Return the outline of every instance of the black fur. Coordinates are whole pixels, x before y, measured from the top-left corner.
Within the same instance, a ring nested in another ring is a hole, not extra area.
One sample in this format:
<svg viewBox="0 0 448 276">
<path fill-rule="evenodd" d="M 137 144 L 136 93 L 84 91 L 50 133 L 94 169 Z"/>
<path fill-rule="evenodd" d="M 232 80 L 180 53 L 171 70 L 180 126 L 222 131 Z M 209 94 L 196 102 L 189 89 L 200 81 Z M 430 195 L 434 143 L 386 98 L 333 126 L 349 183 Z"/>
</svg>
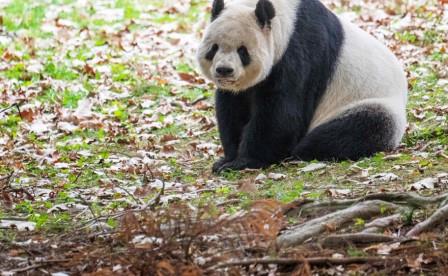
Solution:
<svg viewBox="0 0 448 276">
<path fill-rule="evenodd" d="M 243 65 L 244 66 L 248 66 L 250 64 L 251 60 L 250 56 L 246 47 L 244 46 L 240 46 L 237 51 L 241 61 Z"/>
<path fill-rule="evenodd" d="M 258 23 L 262 29 L 266 26 L 270 27 L 271 20 L 275 17 L 275 10 L 272 4 L 269 0 L 259 0 L 257 3 L 255 13 Z"/>
<path fill-rule="evenodd" d="M 293 155 L 301 159 L 307 161 L 316 159 L 321 160 L 332 160 L 357 159 L 362 156 L 369 156 L 379 151 L 387 150 L 392 148 L 390 142 L 393 138 L 393 129 L 395 129 L 393 119 L 390 114 L 382 107 L 378 105 L 366 105 L 349 111 L 332 120 L 317 127 L 303 138 L 295 149 Z"/>
<path fill-rule="evenodd" d="M 217 18 L 224 8 L 224 0 L 214 0 L 212 6 L 211 17 L 211 21 L 215 20 Z"/>
<path fill-rule="evenodd" d="M 259 168 L 278 162 L 292 155 L 293 150 L 306 133 L 320 98 L 325 91 L 334 71 L 343 41 L 343 29 L 337 17 L 327 9 L 317 0 L 302 0 L 297 12 L 297 18 L 294 31 L 283 57 L 272 69 L 271 73 L 264 81 L 249 89 L 236 94 L 218 89 L 216 96 L 217 118 L 221 140 L 224 148 L 225 157 L 214 165 L 213 169 L 216 173 L 226 169 Z"/>
<path fill-rule="evenodd" d="M 216 44 L 213 44 L 212 48 L 206 53 L 205 58 L 210 61 L 212 61 L 217 52 L 219 48 L 220 47 Z"/>
</svg>

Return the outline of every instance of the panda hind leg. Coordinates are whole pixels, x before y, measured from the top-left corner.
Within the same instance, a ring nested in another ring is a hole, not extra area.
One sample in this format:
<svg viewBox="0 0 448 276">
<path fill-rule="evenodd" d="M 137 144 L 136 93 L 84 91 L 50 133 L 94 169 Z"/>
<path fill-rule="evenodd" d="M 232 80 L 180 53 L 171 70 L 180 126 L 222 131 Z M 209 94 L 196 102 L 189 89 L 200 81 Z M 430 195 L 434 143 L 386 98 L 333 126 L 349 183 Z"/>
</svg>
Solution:
<svg viewBox="0 0 448 276">
<path fill-rule="evenodd" d="M 299 143 L 295 148 L 293 152 L 294 157 L 304 161 L 315 160 L 356 160 L 361 158 L 370 156 L 377 152 L 391 150 L 396 146 L 394 140 L 395 133 L 397 128 L 392 115 L 385 108 L 378 104 L 371 104 L 358 106 L 348 110 L 343 113 L 336 118 L 330 121 L 318 126 L 309 132 Z"/>
</svg>

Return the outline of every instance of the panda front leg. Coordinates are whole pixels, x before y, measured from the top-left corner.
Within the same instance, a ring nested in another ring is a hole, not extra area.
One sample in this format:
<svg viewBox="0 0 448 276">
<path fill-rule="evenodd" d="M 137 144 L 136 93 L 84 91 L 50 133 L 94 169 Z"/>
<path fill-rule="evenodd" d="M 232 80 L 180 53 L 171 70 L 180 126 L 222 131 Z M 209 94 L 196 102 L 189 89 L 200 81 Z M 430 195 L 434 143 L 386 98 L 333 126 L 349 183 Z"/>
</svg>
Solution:
<svg viewBox="0 0 448 276">
<path fill-rule="evenodd" d="M 254 169 L 267 167 L 272 164 L 277 163 L 289 156 L 293 147 L 297 142 L 300 136 L 300 122 L 294 114 L 298 112 L 288 112 L 288 104 L 276 103 L 273 99 L 256 104 L 256 110 L 253 111 L 249 123 L 245 126 L 239 146 L 237 158 L 229 162 L 223 164 L 215 171 L 218 173 L 227 170 L 240 170 L 250 168 Z"/>
<path fill-rule="evenodd" d="M 244 126 L 248 123 L 250 116 L 249 101 L 248 103 L 247 95 L 243 94 L 236 94 L 218 89 L 215 96 L 216 108 L 216 114 L 220 138 L 224 151 L 224 156 L 214 163 L 212 170 L 215 173 L 219 172 L 225 164 L 236 159 L 238 154 L 238 149 L 240 144 Z"/>
</svg>

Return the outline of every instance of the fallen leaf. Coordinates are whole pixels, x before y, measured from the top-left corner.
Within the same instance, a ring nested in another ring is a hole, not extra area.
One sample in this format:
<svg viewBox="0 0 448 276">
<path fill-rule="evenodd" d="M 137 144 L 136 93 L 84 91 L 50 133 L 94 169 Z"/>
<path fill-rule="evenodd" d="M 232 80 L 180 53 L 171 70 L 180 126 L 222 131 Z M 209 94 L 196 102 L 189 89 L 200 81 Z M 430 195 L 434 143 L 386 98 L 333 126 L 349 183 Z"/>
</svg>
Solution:
<svg viewBox="0 0 448 276">
<path fill-rule="evenodd" d="M 254 193 L 258 191 L 256 184 L 254 179 L 245 179 L 247 180 L 243 180 L 238 183 L 239 184 L 238 191 L 248 193 Z"/>
<path fill-rule="evenodd" d="M 436 182 L 437 184 L 437 179 L 429 177 L 430 178 L 425 178 L 411 185 L 410 190 L 414 190 L 419 191 L 425 189 L 434 189 L 435 185 Z"/>
<path fill-rule="evenodd" d="M 267 177 L 270 179 L 274 180 L 278 180 L 285 179 L 286 177 L 286 175 L 285 174 L 275 173 L 269 173 Z"/>
<path fill-rule="evenodd" d="M 327 165 L 323 163 L 313 163 L 303 168 L 299 169 L 299 171 L 304 172 L 311 172 L 319 170 L 324 169 Z"/>
<path fill-rule="evenodd" d="M 265 174 L 261 173 L 255 178 L 255 181 L 258 183 L 262 183 L 263 181 L 263 180 L 267 179 L 267 176 Z"/>
<path fill-rule="evenodd" d="M 376 182 L 389 182 L 394 181 L 399 179 L 399 177 L 393 173 L 381 173 L 374 175 L 370 177 L 370 179 Z"/>
</svg>

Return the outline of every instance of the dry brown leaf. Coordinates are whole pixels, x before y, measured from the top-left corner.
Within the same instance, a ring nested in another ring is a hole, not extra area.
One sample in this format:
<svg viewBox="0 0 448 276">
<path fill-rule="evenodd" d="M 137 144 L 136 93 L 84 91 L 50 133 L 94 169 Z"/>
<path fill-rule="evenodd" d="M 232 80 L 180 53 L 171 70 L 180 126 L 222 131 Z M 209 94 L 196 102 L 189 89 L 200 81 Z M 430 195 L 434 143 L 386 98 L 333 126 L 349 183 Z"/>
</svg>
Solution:
<svg viewBox="0 0 448 276">
<path fill-rule="evenodd" d="M 195 76 L 188 73 L 179 72 L 178 74 L 180 78 L 184 81 L 191 83 L 195 83 L 196 82 L 196 78 Z"/>
<path fill-rule="evenodd" d="M 250 178 L 248 179 L 243 180 L 238 183 L 239 185 L 238 189 L 240 192 L 251 193 L 256 193 L 258 190 L 256 185 L 254 179 Z"/>
<path fill-rule="evenodd" d="M 167 275 L 174 275 L 175 273 L 175 269 L 169 261 L 163 260 L 159 262 L 158 262 L 156 266 L 157 274 L 158 275 L 162 276 Z"/>
<path fill-rule="evenodd" d="M 30 108 L 31 109 L 21 110 L 20 113 L 21 118 L 25 119 L 29 123 L 33 121 L 36 115 L 36 113 Z"/>
</svg>

